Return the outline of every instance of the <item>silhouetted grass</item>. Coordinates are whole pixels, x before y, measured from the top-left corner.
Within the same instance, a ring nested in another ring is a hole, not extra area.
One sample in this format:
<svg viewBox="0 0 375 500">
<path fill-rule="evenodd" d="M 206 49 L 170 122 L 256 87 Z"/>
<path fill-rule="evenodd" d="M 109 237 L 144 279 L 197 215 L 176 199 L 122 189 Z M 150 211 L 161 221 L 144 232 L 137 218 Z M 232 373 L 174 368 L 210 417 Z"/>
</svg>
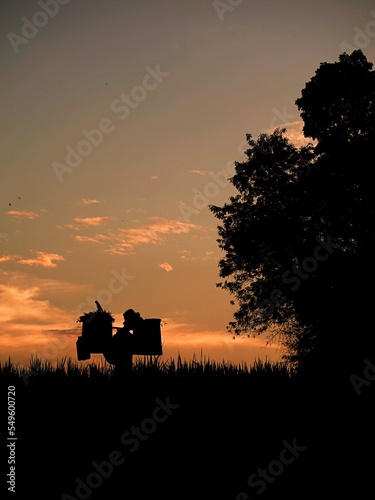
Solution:
<svg viewBox="0 0 375 500">
<path fill-rule="evenodd" d="M 367 429 L 372 426 L 371 412 L 375 382 L 359 398 L 349 383 L 348 392 L 341 400 L 335 396 L 336 380 L 325 380 L 325 385 L 313 390 L 284 364 L 258 360 L 252 364 L 213 361 L 208 358 L 165 360 L 160 357 L 135 357 L 132 375 L 121 379 L 115 376 L 112 366 L 103 361 L 79 362 L 65 357 L 54 364 L 33 356 L 26 367 L 9 360 L 0 363 L 0 378 L 6 395 L 6 386 L 15 386 L 16 399 L 17 477 L 18 498 L 56 499 L 81 498 L 76 492 L 78 478 L 85 482 L 94 469 L 93 463 L 108 463 L 109 456 L 115 449 L 122 453 L 127 460 L 89 496 L 90 500 L 126 498 L 141 500 L 148 498 L 180 499 L 191 498 L 202 500 L 213 498 L 221 500 L 236 499 L 241 491 L 248 492 L 250 498 L 256 497 L 247 482 L 249 475 L 277 460 L 286 440 L 306 448 L 297 460 L 270 484 L 262 498 L 306 498 L 306 485 L 316 484 L 317 489 L 324 487 L 320 481 L 326 475 L 316 476 L 316 463 L 330 471 L 332 452 L 339 469 L 353 467 L 351 456 L 356 457 L 361 450 L 357 445 L 357 434 L 361 428 L 362 439 L 367 439 Z M 139 440 L 137 450 L 133 452 L 122 438 L 134 429 L 150 434 Z M 174 405 L 171 413 L 164 419 L 164 411 L 153 413 L 160 401 Z M 343 441 L 339 420 L 353 426 L 354 433 Z M 163 419 L 151 423 L 155 415 Z"/>
<path fill-rule="evenodd" d="M 132 378 L 134 384 L 137 380 L 148 378 L 169 379 L 187 379 L 191 380 L 214 379 L 218 380 L 239 379 L 246 380 L 263 379 L 271 377 L 289 379 L 294 375 L 285 363 L 265 361 L 259 359 L 250 365 L 244 362 L 239 364 L 226 361 L 213 361 L 207 358 L 184 360 L 179 356 L 176 360 L 172 359 L 164 360 L 159 357 L 146 356 L 134 358 Z M 114 378 L 113 366 L 105 362 L 95 361 L 88 363 L 81 363 L 65 357 L 55 363 L 32 356 L 28 366 L 13 363 L 10 358 L 6 361 L 0 362 L 0 377 L 9 381 L 21 380 L 27 385 L 32 381 L 41 380 L 78 382 L 92 380 L 104 380 L 108 381 Z"/>
</svg>

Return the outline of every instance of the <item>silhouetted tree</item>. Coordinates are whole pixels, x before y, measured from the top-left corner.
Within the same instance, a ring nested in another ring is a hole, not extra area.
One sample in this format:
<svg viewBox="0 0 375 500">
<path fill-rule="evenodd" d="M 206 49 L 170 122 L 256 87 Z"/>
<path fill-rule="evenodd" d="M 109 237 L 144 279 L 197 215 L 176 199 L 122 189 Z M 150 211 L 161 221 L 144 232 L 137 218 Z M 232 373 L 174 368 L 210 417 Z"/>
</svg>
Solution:
<svg viewBox="0 0 375 500">
<path fill-rule="evenodd" d="M 285 136 L 286 129 L 260 135 L 256 141 L 247 135 L 248 148 L 245 161 L 235 163 L 236 173 L 230 180 L 239 193 L 221 207 L 211 205 L 210 209 L 221 224 L 218 228 L 219 246 L 226 254 L 219 262 L 220 277 L 224 280 L 217 285 L 233 294 L 239 306 L 228 328 L 238 334 L 251 331 L 259 333 L 275 324 L 283 328 L 283 341 L 287 348 L 290 361 L 326 362 L 326 366 L 349 366 L 354 358 L 369 357 L 373 354 L 373 336 L 371 330 L 372 285 L 375 275 L 372 259 L 375 249 L 375 202 L 372 177 L 372 160 L 375 135 L 375 73 L 363 53 L 358 50 L 349 55 L 341 54 L 337 63 L 322 63 L 296 102 L 304 122 L 304 135 L 316 141 L 298 149 Z"/>
<path fill-rule="evenodd" d="M 317 150 L 323 152 L 336 147 L 336 143 L 351 142 L 355 139 L 373 134 L 375 129 L 375 74 L 372 70 L 373 64 L 369 62 L 360 49 L 349 55 L 344 53 L 339 56 L 339 62 L 333 63 L 322 63 L 316 73 L 302 91 L 302 96 L 296 100 L 296 104 L 301 111 L 301 117 L 304 122 L 304 135 L 320 141 Z"/>
</svg>

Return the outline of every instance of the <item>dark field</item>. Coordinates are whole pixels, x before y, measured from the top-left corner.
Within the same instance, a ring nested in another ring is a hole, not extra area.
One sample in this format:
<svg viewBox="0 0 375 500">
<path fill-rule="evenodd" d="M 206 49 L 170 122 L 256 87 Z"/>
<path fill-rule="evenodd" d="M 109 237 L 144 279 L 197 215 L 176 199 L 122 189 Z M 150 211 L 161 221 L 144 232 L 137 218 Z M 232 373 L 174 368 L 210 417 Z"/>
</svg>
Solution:
<svg viewBox="0 0 375 500">
<path fill-rule="evenodd" d="M 1 415 L 5 416 L 8 387 L 15 386 L 16 470 L 16 494 L 9 493 L 9 498 L 48 500 L 63 499 L 153 499 L 244 500 L 262 498 L 310 499 L 340 498 L 344 491 L 354 499 L 369 498 L 373 493 L 371 475 L 374 465 L 374 386 L 370 369 L 358 395 L 351 380 L 332 376 L 317 380 L 305 379 L 291 372 L 284 366 L 258 363 L 250 368 L 202 360 L 198 362 L 167 362 L 140 360 L 135 363 L 132 377 L 118 381 L 107 366 L 83 365 L 64 360 L 56 367 L 33 359 L 29 367 L 20 367 L 4 362 L 0 368 L 3 408 Z M 3 473 L 1 497 L 8 486 Z M 10 472 L 6 456 L 1 469 Z M 8 425 L 3 417 L 3 430 Z"/>
</svg>

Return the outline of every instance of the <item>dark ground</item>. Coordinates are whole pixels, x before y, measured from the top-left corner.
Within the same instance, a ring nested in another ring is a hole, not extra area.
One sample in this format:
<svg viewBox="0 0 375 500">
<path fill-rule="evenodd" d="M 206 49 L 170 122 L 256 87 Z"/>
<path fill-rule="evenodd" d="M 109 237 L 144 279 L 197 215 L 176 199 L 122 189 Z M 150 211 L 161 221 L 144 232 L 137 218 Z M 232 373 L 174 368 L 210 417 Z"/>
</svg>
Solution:
<svg viewBox="0 0 375 500">
<path fill-rule="evenodd" d="M 339 380 L 332 376 L 317 383 L 268 374 L 252 377 L 218 377 L 210 374 L 195 376 L 162 376 L 156 373 L 143 376 L 137 374 L 130 380 L 119 381 L 99 376 L 83 380 L 39 375 L 30 379 L 27 385 L 20 379 L 2 376 L 2 400 L 6 399 L 7 385 L 16 385 L 16 495 L 10 493 L 9 498 L 48 500 L 63 499 L 119 499 L 143 500 L 154 499 L 195 500 L 317 499 L 349 497 L 366 500 L 373 495 L 374 445 L 374 402 L 375 381 L 363 386 L 361 394 L 357 395 L 350 380 Z M 3 474 L 1 498 L 7 492 Z M 139 427 L 138 437 L 131 435 L 132 427 Z M 258 477 L 265 468 L 268 479 Z M 94 462 L 102 469 L 100 476 Z M 2 426 L 6 431 L 6 417 Z M 295 451 L 284 451 L 293 446 Z M 5 471 L 10 468 L 4 461 Z"/>
</svg>

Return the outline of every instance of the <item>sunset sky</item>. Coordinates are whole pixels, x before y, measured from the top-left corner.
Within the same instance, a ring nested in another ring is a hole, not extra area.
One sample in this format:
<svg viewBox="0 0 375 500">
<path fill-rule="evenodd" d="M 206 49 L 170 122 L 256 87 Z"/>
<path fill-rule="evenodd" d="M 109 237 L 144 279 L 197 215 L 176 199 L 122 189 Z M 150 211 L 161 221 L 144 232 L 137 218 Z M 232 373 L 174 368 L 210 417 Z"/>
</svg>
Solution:
<svg viewBox="0 0 375 500">
<path fill-rule="evenodd" d="M 67 0 L 55 1 L 3 0 L 0 5 L 1 116 L 0 247 L 0 360 L 10 358 L 23 364 L 35 353 L 46 359 L 75 358 L 75 341 L 80 332 L 77 316 L 95 309 L 95 299 L 115 316 L 115 325 L 122 324 L 122 313 L 131 306 L 145 318 L 163 318 L 164 359 L 179 353 L 185 358 L 202 354 L 216 360 L 252 362 L 256 357 L 278 359 L 282 352 L 275 346 L 265 348 L 265 338 L 233 340 L 226 328 L 235 310 L 228 292 L 218 289 L 218 260 L 224 256 L 217 245 L 217 221 L 207 207 L 211 204 L 222 205 L 235 191 L 226 180 L 233 172 L 233 161 L 243 161 L 246 132 L 254 136 L 284 124 L 298 145 L 302 139 L 300 117 L 294 102 L 321 62 L 336 62 L 340 53 L 361 48 L 371 63 L 375 60 L 375 12 L 373 1 L 294 0 L 224 1 L 198 0 Z"/>
</svg>

